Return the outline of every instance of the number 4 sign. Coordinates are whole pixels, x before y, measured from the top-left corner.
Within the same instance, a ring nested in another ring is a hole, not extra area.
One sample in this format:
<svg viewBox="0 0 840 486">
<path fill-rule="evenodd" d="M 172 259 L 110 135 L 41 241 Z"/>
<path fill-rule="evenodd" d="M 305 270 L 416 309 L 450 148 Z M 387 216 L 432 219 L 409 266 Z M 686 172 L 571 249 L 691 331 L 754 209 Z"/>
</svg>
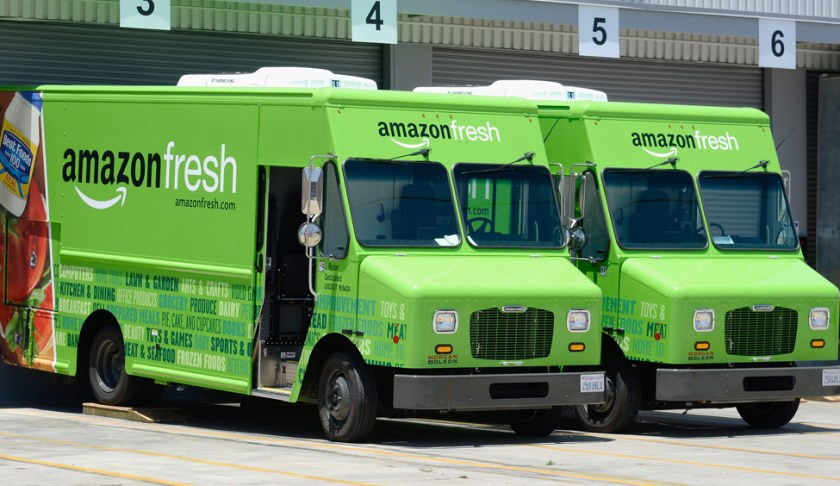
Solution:
<svg viewBox="0 0 840 486">
<path fill-rule="evenodd" d="M 163 30 L 171 30 L 171 4 L 170 0 L 120 0 L 120 27 Z"/>
<path fill-rule="evenodd" d="M 352 41 L 356 42 L 363 42 L 396 44 L 398 40 L 397 31 L 397 9 L 396 0 L 351 0 Z"/>
<path fill-rule="evenodd" d="M 767 19 L 759 19 L 759 67 L 796 69 L 796 25 L 795 21 Z"/>
</svg>

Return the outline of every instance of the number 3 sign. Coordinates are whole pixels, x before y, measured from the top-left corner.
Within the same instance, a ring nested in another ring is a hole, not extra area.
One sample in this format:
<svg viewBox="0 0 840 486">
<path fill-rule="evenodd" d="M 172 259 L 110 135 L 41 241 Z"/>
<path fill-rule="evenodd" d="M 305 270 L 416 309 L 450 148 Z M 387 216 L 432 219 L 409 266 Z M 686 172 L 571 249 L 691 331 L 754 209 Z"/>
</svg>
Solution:
<svg viewBox="0 0 840 486">
<path fill-rule="evenodd" d="M 394 44 L 398 43 L 397 28 L 397 0 L 351 0 L 352 41 L 357 42 L 383 43 Z"/>
<path fill-rule="evenodd" d="M 131 28 L 166 30 L 171 30 L 171 4 L 170 0 L 120 0 L 120 27 Z"/>
</svg>

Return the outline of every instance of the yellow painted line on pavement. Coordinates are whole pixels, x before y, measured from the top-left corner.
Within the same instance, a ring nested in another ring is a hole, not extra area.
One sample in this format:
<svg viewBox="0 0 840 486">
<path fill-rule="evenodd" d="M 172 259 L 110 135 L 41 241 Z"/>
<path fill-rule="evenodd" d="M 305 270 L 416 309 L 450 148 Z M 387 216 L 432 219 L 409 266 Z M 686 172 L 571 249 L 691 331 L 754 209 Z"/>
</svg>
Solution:
<svg viewBox="0 0 840 486">
<path fill-rule="evenodd" d="M 802 458 L 819 460 L 840 461 L 840 457 L 834 456 L 816 455 L 792 452 L 777 451 L 761 449 L 755 449 L 709 444 L 697 444 L 689 442 L 673 440 L 656 439 L 634 436 L 613 436 L 606 434 L 581 434 L 582 438 L 590 436 L 594 437 L 615 439 L 619 437 L 623 440 L 662 444 L 672 446 L 691 447 L 707 449 L 748 453 Z M 812 435 L 809 431 L 808 435 Z"/>
<path fill-rule="evenodd" d="M 661 462 L 677 464 L 734 470 L 745 472 L 813 479 L 827 480 L 840 482 L 840 477 L 832 476 L 824 476 L 784 471 L 772 470 L 722 464 L 676 459 L 671 459 L 609 452 L 574 449 L 556 446 L 544 445 L 534 445 L 534 447 L 581 454 L 605 456 L 636 460 L 642 460 L 654 462 Z"/>
<path fill-rule="evenodd" d="M 366 483 L 291 472 L 246 465 L 169 454 L 156 452 L 90 444 L 85 443 L 10 433 L 0 431 L 0 437 L 5 437 L 52 443 L 61 445 L 116 452 L 122 452 L 176 460 L 216 466 L 246 470 L 256 472 L 282 475 L 296 478 L 343 484 L 362 486 L 368 486 L 372 483 Z M 47 466 L 51 464 L 40 461 L 18 458 L 8 460 L 17 460 L 24 462 L 42 463 Z M 147 480 L 138 476 L 125 475 L 107 473 L 119 477 L 125 477 L 136 479 Z M 73 468 L 87 472 L 96 471 L 91 469 L 68 466 L 67 468 Z M 184 484 L 167 482 L 159 480 L 149 480 L 161 484 Z M 0 455 L 0 458 L 7 458 L 7 456 Z M 53 467 L 62 467 L 60 464 Z"/>
<path fill-rule="evenodd" d="M 117 478 L 135 480 L 150 483 L 171 486 L 188 484 L 184 483 L 173 482 L 160 479 L 117 472 L 71 465 L 69 464 L 25 458 L 3 454 L 0 454 L 0 460 L 4 460 L 24 463 L 69 470 L 91 474 Z"/>
<path fill-rule="evenodd" d="M 662 485 L 667 483 L 648 481 L 631 480 L 615 476 L 597 475 L 535 467 L 509 465 L 487 462 L 413 454 L 375 448 L 329 442 L 321 442 L 286 439 L 203 430 L 181 428 L 183 427 L 161 424 L 146 424 L 138 425 L 120 422 L 118 427 L 146 431 L 164 431 L 196 437 L 242 440 L 253 443 L 288 445 L 313 450 L 335 450 L 360 454 L 372 454 L 380 456 L 480 469 L 545 475 L 591 481 L 597 481 L 635 486 Z M 174 456 L 158 453 L 84 444 L 79 444 L 87 447 L 108 450 L 131 452 L 148 455 L 166 457 L 188 461 L 213 463 L 214 461 Z M 93 422 L 99 425 L 114 426 L 114 421 L 93 416 L 73 417 L 77 421 Z M 280 471 L 257 468 L 235 464 L 218 463 L 225 466 L 272 473 L 294 475 Z M 295 475 L 298 477 L 351 484 L 363 484 L 326 478 L 317 478 L 300 475 Z M 45 441 L 74 443 L 52 439 L 22 436 L 17 437 Z M 16 436 L 1 431 L 0 436 Z M 42 415 L 37 412 L 30 415 Z M 14 413 L 22 413 L 19 409 Z"/>
</svg>

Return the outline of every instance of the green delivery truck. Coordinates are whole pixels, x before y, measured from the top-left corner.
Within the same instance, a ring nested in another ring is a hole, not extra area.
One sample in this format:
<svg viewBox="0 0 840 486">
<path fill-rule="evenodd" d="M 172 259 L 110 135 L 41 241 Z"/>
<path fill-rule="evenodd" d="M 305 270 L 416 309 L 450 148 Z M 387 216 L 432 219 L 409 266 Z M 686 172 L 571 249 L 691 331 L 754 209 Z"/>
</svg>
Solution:
<svg viewBox="0 0 840 486">
<path fill-rule="evenodd" d="M 605 93 L 548 82 L 511 80 L 484 87 L 448 89 L 464 93 L 515 96 L 536 100 L 549 160 L 560 165 L 565 176 L 562 186 L 563 214 L 572 229 L 573 257 L 579 269 L 602 289 L 603 362 L 609 378 L 606 403 L 575 406 L 577 415 L 587 430 L 617 432 L 634 422 L 639 409 L 653 409 L 736 406 L 743 420 L 756 427 L 780 427 L 793 419 L 802 396 L 840 395 L 840 367 L 836 366 L 838 357 L 838 289 L 804 263 L 767 115 L 754 109 L 607 102 Z"/>
<path fill-rule="evenodd" d="M 152 402 L 166 384 L 183 384 L 292 402 L 316 403 L 326 437 L 340 441 L 358 440 L 371 433 L 376 417 L 451 411 L 506 411 L 517 434 L 540 435 L 552 432 L 561 406 L 604 402 L 605 374 L 600 369 L 601 290 L 573 267 L 533 103 L 515 99 L 479 100 L 474 98 L 377 91 L 373 82 L 320 70 L 265 68 L 251 74 L 189 76 L 173 87 L 48 86 L 0 89 L 2 124 L 2 301 L 0 309 L 0 349 L 6 363 L 88 379 L 97 401 L 118 406 Z"/>
</svg>

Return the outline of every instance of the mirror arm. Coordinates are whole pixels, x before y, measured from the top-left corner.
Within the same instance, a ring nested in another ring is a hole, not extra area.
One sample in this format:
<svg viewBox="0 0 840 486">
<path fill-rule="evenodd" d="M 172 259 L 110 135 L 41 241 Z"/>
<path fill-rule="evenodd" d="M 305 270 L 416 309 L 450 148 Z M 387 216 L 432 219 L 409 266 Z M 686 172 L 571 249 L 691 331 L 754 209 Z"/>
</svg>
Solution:
<svg viewBox="0 0 840 486">
<path fill-rule="evenodd" d="M 306 248 L 306 253 L 308 261 L 308 286 L 309 290 L 313 297 L 313 301 L 317 301 L 318 295 L 314 288 L 314 283 L 313 266 L 315 263 L 314 250 L 314 246 Z"/>
</svg>

